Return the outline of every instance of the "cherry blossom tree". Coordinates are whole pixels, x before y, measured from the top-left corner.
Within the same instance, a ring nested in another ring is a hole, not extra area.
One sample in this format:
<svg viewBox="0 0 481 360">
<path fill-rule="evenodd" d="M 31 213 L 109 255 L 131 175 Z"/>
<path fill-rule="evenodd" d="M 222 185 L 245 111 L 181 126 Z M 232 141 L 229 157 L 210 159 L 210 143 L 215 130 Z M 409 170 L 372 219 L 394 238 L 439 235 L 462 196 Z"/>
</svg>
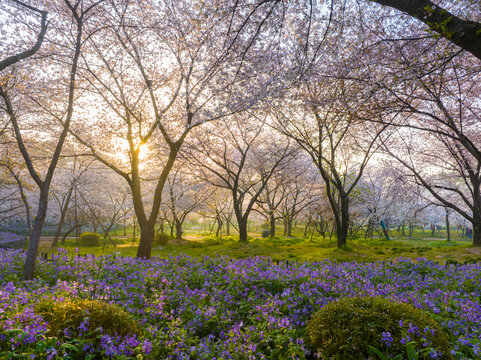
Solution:
<svg viewBox="0 0 481 360">
<path fill-rule="evenodd" d="M 273 136 L 267 136 L 265 121 L 259 124 L 254 117 L 236 116 L 223 122 L 222 130 L 214 133 L 208 127 L 204 128 L 203 134 L 197 133 L 197 141 L 190 145 L 187 155 L 189 160 L 204 180 L 217 187 L 228 190 L 231 194 L 234 213 L 236 218 L 241 242 L 247 242 L 247 229 L 248 219 L 257 201 L 274 175 L 288 164 L 295 151 L 286 139 Z"/>
<path fill-rule="evenodd" d="M 430 30 L 467 51 L 479 59 L 481 59 L 481 24 L 479 16 L 479 2 L 471 0 L 447 3 L 445 8 L 442 1 L 419 0 L 369 0 L 401 11 L 426 24 Z"/>
<path fill-rule="evenodd" d="M 58 163 L 63 146 L 67 137 L 75 106 L 75 94 L 77 87 L 77 72 L 83 44 L 86 38 L 85 27 L 85 21 L 94 10 L 98 2 L 78 0 L 74 1 L 65 0 L 61 2 L 50 3 L 48 10 L 52 16 L 50 21 L 55 22 L 55 31 L 51 32 L 50 44 L 57 46 L 57 52 L 49 59 L 50 71 L 46 79 L 39 73 L 44 71 L 41 58 L 35 65 L 31 62 L 25 64 L 25 68 L 18 69 L 12 69 L 9 76 L 3 76 L 0 86 L 0 96 L 3 102 L 0 107 L 7 114 L 14 132 L 19 149 L 23 157 L 30 175 L 38 187 L 40 192 L 36 214 L 31 234 L 25 263 L 24 274 L 25 279 L 29 280 L 33 279 L 36 259 L 40 237 L 47 213 L 49 192 L 54 173 Z M 24 124 L 29 121 L 31 126 L 33 115 L 43 114 L 44 120 L 48 118 L 60 123 L 60 131 L 50 122 L 47 129 L 55 128 L 53 134 L 47 135 L 54 142 L 49 164 L 44 174 L 40 173 L 39 168 L 35 166 L 31 150 L 28 149 L 25 140 Z M 52 93 L 45 94 L 43 79 L 48 82 L 59 81 L 57 91 L 66 92 L 67 95 L 57 93 L 60 101 L 52 106 Z M 58 56 L 54 65 L 51 59 Z M 42 30 L 38 38 L 43 39 Z M 33 49 L 38 45 L 42 42 L 37 41 Z M 35 85 L 33 79 L 40 80 Z M 42 12 L 42 19 L 46 15 Z M 11 66 L 2 71 L 11 69 Z"/>
<path fill-rule="evenodd" d="M 170 211 L 172 218 L 172 224 L 175 228 L 176 240 L 182 240 L 183 226 L 186 219 L 189 214 L 202 208 L 206 201 L 214 193 L 213 189 L 207 186 L 205 182 L 201 181 L 187 172 L 185 164 L 180 161 L 169 175 L 166 186 L 164 190 L 167 196 L 164 196 L 166 206 Z"/>
<path fill-rule="evenodd" d="M 276 127 L 282 133 L 296 141 L 299 146 L 308 154 L 319 171 L 324 183 L 326 193 L 334 216 L 339 247 L 345 246 L 349 228 L 349 205 L 352 194 L 363 174 L 369 160 L 377 148 L 376 144 L 380 134 L 386 129 L 387 125 L 369 127 L 359 116 L 359 112 L 369 105 L 370 100 L 354 94 L 361 94 L 357 81 L 335 80 L 314 76 L 306 82 L 303 88 L 299 90 L 296 102 L 287 106 L 278 106 L 272 109 L 277 122 Z"/>
<path fill-rule="evenodd" d="M 283 83 L 279 71 L 281 61 L 287 71 L 292 64 L 286 62 L 292 56 L 279 56 L 290 43 L 280 46 L 288 34 L 284 32 L 285 10 L 269 4 L 255 4 L 240 2 L 227 2 L 221 6 L 218 1 L 206 1 L 196 4 L 186 1 L 110 1 L 97 21 L 106 25 L 88 40 L 89 53 L 83 56 L 82 76 L 88 95 L 83 99 L 86 110 L 94 97 L 99 104 L 97 108 L 90 107 L 71 130 L 72 135 L 99 161 L 123 178 L 130 187 L 136 216 L 140 227 L 141 235 L 137 256 L 146 258 L 150 257 L 154 228 L 162 202 L 163 189 L 181 149 L 192 130 L 204 124 L 253 108 L 259 99 L 280 91 Z M 145 179 L 154 184 L 147 208 Z M 148 160 L 141 156 L 142 151 L 148 153 Z M 113 150 L 123 144 L 123 150 Z M 296 18 L 303 18 L 299 13 Z"/>
</svg>

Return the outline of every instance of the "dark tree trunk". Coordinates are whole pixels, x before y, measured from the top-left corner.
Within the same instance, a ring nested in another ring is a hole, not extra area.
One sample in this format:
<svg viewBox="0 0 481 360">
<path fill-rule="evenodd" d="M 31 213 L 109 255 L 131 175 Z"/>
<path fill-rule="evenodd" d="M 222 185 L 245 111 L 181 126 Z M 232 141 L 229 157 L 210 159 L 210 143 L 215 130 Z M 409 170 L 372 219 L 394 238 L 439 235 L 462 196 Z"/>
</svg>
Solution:
<svg viewBox="0 0 481 360">
<path fill-rule="evenodd" d="M 458 17 L 429 0 L 371 0 L 383 5 L 392 7 L 406 13 L 428 25 L 430 29 L 436 32 L 441 36 L 465 50 L 469 52 L 479 59 L 481 59 L 481 23 L 467 20 Z"/>
<path fill-rule="evenodd" d="M 474 219 L 473 226 L 473 246 L 477 246 L 477 247 L 481 246 L 481 216 L 478 215 L 478 217 Z"/>
<path fill-rule="evenodd" d="M 292 225 L 293 221 L 289 218 L 288 217 L 287 224 L 287 232 L 286 236 L 288 237 L 292 237 Z"/>
<path fill-rule="evenodd" d="M 33 280 L 34 276 L 35 265 L 41 234 L 45 219 L 48 205 L 48 191 L 49 187 L 47 186 L 41 189 L 38 207 L 32 230 L 30 237 L 24 269 L 24 276 L 25 280 Z"/>
<path fill-rule="evenodd" d="M 336 225 L 334 222 L 331 227 L 331 229 L 329 233 L 329 240 L 331 240 L 336 227 Z"/>
<path fill-rule="evenodd" d="M 229 236 L 230 236 L 230 224 L 231 222 L 229 217 L 226 222 L 226 235 Z"/>
<path fill-rule="evenodd" d="M 446 210 L 446 217 L 445 215 L 446 223 L 447 239 L 447 241 L 451 241 L 450 231 L 449 214 L 447 207 L 445 210 Z"/>
<path fill-rule="evenodd" d="M 176 240 L 182 240 L 182 222 L 180 220 L 176 219 L 175 222 Z"/>
<path fill-rule="evenodd" d="M 405 227 L 403 222 L 402 227 L 402 236 L 405 236 Z"/>
<path fill-rule="evenodd" d="M 239 241 L 245 243 L 247 243 L 247 222 L 242 221 L 238 224 L 239 228 Z"/>
<path fill-rule="evenodd" d="M 340 248 L 346 246 L 349 227 L 349 200 L 346 196 L 340 199 L 340 216 L 336 218 L 336 227 L 337 243 L 337 247 Z"/>
<path fill-rule="evenodd" d="M 472 226 L 473 246 L 481 246 L 481 185 L 478 181 L 473 187 L 473 217 Z"/>
<path fill-rule="evenodd" d="M 307 235 L 307 233 L 311 223 L 311 221 L 309 220 L 304 228 L 304 237 L 308 236 Z"/>
<path fill-rule="evenodd" d="M 473 215 L 472 228 L 473 246 L 481 246 L 481 187 L 478 182 L 477 185 L 474 189 L 473 204 Z"/>
<path fill-rule="evenodd" d="M 219 237 L 219 234 L 222 234 L 222 231 L 223 223 L 221 218 L 219 214 L 217 217 L 217 226 L 216 237 Z"/>
<path fill-rule="evenodd" d="M 150 259 L 151 255 L 152 244 L 154 239 L 154 232 L 155 234 L 154 224 L 148 222 L 140 226 L 141 235 L 139 245 L 136 256 L 139 258 Z"/>
<path fill-rule="evenodd" d="M 340 248 L 346 246 L 349 226 L 349 220 L 343 217 L 341 223 L 339 227 L 336 227 L 337 237 L 337 247 Z"/>
<path fill-rule="evenodd" d="M 75 225 L 67 231 L 63 236 L 61 240 L 61 244 L 64 244 L 66 239 L 68 236 L 69 235 L 77 228 L 77 225 Z"/>
<path fill-rule="evenodd" d="M 59 223 L 57 229 L 56 233 L 52 242 L 52 247 L 56 247 L 58 244 L 58 240 L 61 234 L 62 230 L 65 220 L 65 213 L 62 212 L 61 215 Z"/>
<path fill-rule="evenodd" d="M 276 220 L 275 217 L 273 213 L 271 213 L 270 216 L 270 235 L 271 237 L 275 236 L 276 229 L 275 231 L 276 224 Z"/>
<path fill-rule="evenodd" d="M 65 222 L 65 219 L 72 193 L 72 188 L 70 188 L 66 196 L 61 208 L 61 215 L 56 233 L 54 238 L 52 242 L 52 247 L 54 247 L 58 245 L 58 240 L 61 234 L 62 229 Z"/>
</svg>

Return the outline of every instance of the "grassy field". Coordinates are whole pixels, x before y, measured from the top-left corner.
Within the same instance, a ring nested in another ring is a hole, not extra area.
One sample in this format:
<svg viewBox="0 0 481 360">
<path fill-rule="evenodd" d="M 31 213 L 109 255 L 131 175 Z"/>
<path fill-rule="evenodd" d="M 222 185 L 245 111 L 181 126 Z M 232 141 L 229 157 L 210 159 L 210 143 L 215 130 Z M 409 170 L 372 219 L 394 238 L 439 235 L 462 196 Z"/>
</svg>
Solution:
<svg viewBox="0 0 481 360">
<path fill-rule="evenodd" d="M 395 239 L 389 240 L 377 238 L 372 239 L 356 238 L 348 240 L 348 246 L 342 249 L 337 249 L 335 237 L 331 239 L 317 236 L 300 237 L 300 231 L 296 232 L 297 237 L 284 237 L 262 238 L 255 232 L 250 233 L 251 237 L 247 243 L 240 243 L 235 235 L 221 238 L 198 235 L 187 232 L 182 242 L 171 241 L 167 246 L 153 245 L 152 256 L 166 257 L 182 253 L 196 257 L 225 255 L 236 258 L 244 258 L 256 256 L 266 256 L 276 260 L 303 261 L 316 261 L 328 258 L 340 261 L 373 261 L 380 260 L 385 261 L 401 257 L 405 257 L 413 259 L 424 258 L 442 263 L 448 260 L 463 262 L 481 261 L 481 249 L 472 247 L 469 240 L 455 237 L 449 242 L 442 238 L 443 233 L 437 233 L 433 235 L 429 232 L 424 233 L 417 230 L 412 238 L 402 237 L 394 233 Z M 138 240 L 134 242 L 130 239 L 115 237 L 115 247 L 107 239 L 101 247 L 80 247 L 76 244 L 75 239 L 69 239 L 61 246 L 71 253 L 104 255 L 114 253 L 127 256 L 136 256 Z M 40 252 L 54 253 L 58 250 L 52 247 L 47 239 L 41 243 Z"/>
</svg>

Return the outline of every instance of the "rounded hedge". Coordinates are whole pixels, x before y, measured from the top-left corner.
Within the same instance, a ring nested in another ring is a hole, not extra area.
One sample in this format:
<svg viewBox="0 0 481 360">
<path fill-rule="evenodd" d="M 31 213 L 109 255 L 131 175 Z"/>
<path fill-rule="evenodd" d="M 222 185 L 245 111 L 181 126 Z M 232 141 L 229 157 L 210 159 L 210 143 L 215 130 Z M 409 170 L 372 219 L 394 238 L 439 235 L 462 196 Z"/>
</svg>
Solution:
<svg viewBox="0 0 481 360">
<path fill-rule="evenodd" d="M 155 243 L 159 245 L 164 246 L 168 244 L 170 237 L 167 233 L 161 232 L 157 232 L 154 239 Z"/>
<path fill-rule="evenodd" d="M 96 233 L 86 232 L 81 234 L 79 244 L 82 246 L 99 246 L 100 244 L 100 235 Z"/>
<path fill-rule="evenodd" d="M 97 300 L 76 299 L 59 302 L 53 299 L 42 301 L 35 306 L 35 313 L 42 316 L 44 320 L 48 323 L 47 327 L 50 335 L 59 338 L 88 336 L 89 332 L 94 340 L 99 334 L 99 332 L 113 336 L 119 336 L 122 338 L 128 335 L 140 335 L 141 331 L 133 318 L 127 312 L 115 305 Z M 100 328 L 103 330 L 94 331 Z"/>
<path fill-rule="evenodd" d="M 313 350 L 321 353 L 323 358 L 330 359 L 356 359 L 363 360 L 369 358 L 374 359 L 378 358 L 368 346 L 376 348 L 387 358 L 393 358 L 400 353 L 406 355 L 407 343 L 411 343 L 418 354 L 418 359 L 430 359 L 430 352 L 436 351 L 439 356 L 438 359 L 451 359 L 448 337 L 436 321 L 423 311 L 407 304 L 392 302 L 386 299 L 369 297 L 344 298 L 326 305 L 313 315 L 308 325 L 308 341 Z"/>
</svg>

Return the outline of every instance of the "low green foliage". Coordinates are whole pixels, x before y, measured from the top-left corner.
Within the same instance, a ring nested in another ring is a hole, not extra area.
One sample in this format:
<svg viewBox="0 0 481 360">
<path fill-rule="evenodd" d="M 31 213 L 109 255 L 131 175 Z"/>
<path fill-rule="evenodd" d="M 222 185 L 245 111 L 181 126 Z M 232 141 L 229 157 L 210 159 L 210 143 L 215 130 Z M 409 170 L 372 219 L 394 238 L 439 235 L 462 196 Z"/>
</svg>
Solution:
<svg viewBox="0 0 481 360">
<path fill-rule="evenodd" d="M 54 336 L 60 339 L 64 338 L 67 334 L 71 337 L 74 336 L 78 337 L 80 332 L 91 333 L 93 338 L 99 334 L 95 332 L 98 328 L 102 328 L 101 333 L 122 337 L 133 334 L 140 335 L 141 331 L 132 317 L 126 312 L 117 306 L 102 301 L 94 300 L 77 299 L 61 302 L 51 299 L 38 303 L 35 307 L 35 313 L 42 316 L 48 323 L 48 331 L 50 336 Z"/>
<path fill-rule="evenodd" d="M 377 239 L 348 239 L 347 247 L 343 249 L 337 249 L 336 239 L 324 238 L 320 236 L 287 238 L 279 236 L 267 238 L 255 238 L 249 237 L 248 243 L 240 243 L 238 235 L 217 237 L 213 234 L 205 237 L 197 234 L 187 236 L 184 242 L 176 243 L 169 242 L 166 246 L 154 246 L 152 250 L 152 256 L 166 257 L 181 253 L 188 254 L 194 257 L 205 256 L 227 255 L 236 258 L 241 258 L 257 256 L 266 256 L 278 259 L 289 259 L 303 261 L 317 261 L 328 258 L 337 261 L 349 261 L 368 262 L 380 260 L 387 261 L 395 258 L 404 257 L 415 260 L 421 257 L 430 260 L 441 263 L 455 259 L 459 263 L 481 261 L 481 250 L 471 246 L 470 242 L 465 240 L 455 240 L 448 242 L 444 240 L 399 238 L 395 240 Z M 74 239 L 67 239 L 62 245 L 71 255 L 80 254 L 87 254 L 104 255 L 116 253 L 125 256 L 136 256 L 139 241 L 132 242 L 130 238 L 113 238 L 116 247 L 107 239 L 102 247 L 83 246 L 76 243 Z M 40 252 L 56 253 L 58 249 L 50 247 L 50 240 L 40 243 Z"/>
<path fill-rule="evenodd" d="M 82 233 L 80 237 L 79 244 L 82 246 L 89 246 L 96 247 L 100 245 L 100 235 L 96 233 L 95 233 L 86 232 Z"/>
<path fill-rule="evenodd" d="M 163 232 L 157 232 L 155 235 L 154 242 L 155 240 L 155 244 L 162 246 L 166 246 L 168 243 L 170 239 L 170 237 L 167 233 Z"/>
<path fill-rule="evenodd" d="M 343 298 L 338 301 L 328 304 L 312 316 L 308 326 L 308 341 L 315 351 L 320 351 L 326 359 L 367 359 L 371 354 L 370 346 L 389 358 L 393 358 L 401 354 L 405 354 L 408 348 L 415 351 L 418 359 L 429 359 L 429 353 L 435 351 L 440 355 L 439 359 L 451 359 L 448 337 L 436 322 L 426 313 L 407 304 L 392 302 L 386 299 L 367 297 L 363 298 Z"/>
</svg>

